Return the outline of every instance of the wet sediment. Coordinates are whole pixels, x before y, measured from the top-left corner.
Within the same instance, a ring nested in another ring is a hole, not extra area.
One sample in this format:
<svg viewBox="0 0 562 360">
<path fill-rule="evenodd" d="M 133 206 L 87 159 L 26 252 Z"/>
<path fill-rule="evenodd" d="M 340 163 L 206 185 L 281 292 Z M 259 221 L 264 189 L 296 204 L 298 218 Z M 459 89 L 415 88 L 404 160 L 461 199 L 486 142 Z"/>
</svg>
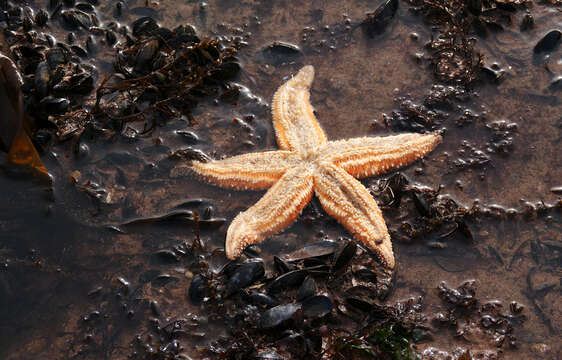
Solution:
<svg viewBox="0 0 562 360">
<path fill-rule="evenodd" d="M 11 359 L 60 356 L 91 358 L 345 358 L 434 359 L 558 358 L 559 350 L 560 207 L 560 92 L 560 25 L 555 4 L 512 1 L 383 1 L 368 7 L 360 2 L 316 4 L 255 4 L 226 1 L 178 4 L 147 2 L 59 1 L 34 1 L 25 6 L 11 1 L 0 2 L 0 24 L 23 78 L 26 109 L 35 121 L 32 138 L 54 180 L 53 186 L 26 182 L 6 172 L 0 181 L 7 194 L 0 207 L 1 244 L 0 357 Z M 395 274 L 385 273 L 376 260 L 323 212 L 315 201 L 306 207 L 295 225 L 265 243 L 246 249 L 243 259 L 228 263 L 222 250 L 228 220 L 252 204 L 261 194 L 217 189 L 198 181 L 188 169 L 189 161 L 275 148 L 268 103 L 274 90 L 301 65 L 314 63 L 319 77 L 311 95 L 320 123 L 334 139 L 392 132 L 442 131 L 445 142 L 432 156 L 401 171 L 364 182 L 381 207 L 390 230 L 399 265 Z"/>
</svg>

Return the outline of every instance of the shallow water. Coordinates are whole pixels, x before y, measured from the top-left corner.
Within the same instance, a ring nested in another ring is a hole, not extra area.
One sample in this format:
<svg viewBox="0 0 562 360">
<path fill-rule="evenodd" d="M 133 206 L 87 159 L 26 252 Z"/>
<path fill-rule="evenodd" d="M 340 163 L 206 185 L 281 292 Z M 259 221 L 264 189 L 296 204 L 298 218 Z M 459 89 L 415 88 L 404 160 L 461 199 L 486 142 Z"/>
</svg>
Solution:
<svg viewBox="0 0 562 360">
<path fill-rule="evenodd" d="M 54 179 L 53 187 L 6 174 L 0 176 L 2 199 L 0 207 L 0 317 L 0 358 L 12 359 L 49 358 L 126 358 L 132 353 L 135 336 L 149 331 L 150 301 L 158 301 L 164 323 L 181 316 L 203 317 L 208 316 L 188 301 L 187 290 L 194 273 L 181 262 L 167 263 L 154 258 L 155 251 L 200 238 L 209 253 L 222 248 L 229 220 L 263 196 L 261 192 L 234 191 L 211 186 L 193 177 L 185 163 L 168 160 L 168 152 L 190 145 L 216 158 L 276 148 L 269 110 L 270 99 L 278 86 L 305 64 L 313 64 L 317 73 L 310 96 L 318 118 L 330 140 L 391 133 L 382 116 L 396 110 L 401 96 L 420 103 L 435 82 L 426 60 L 418 61 L 415 54 L 427 52 L 423 45 L 435 35 L 403 1 L 384 34 L 371 38 L 355 26 L 374 5 L 364 1 L 267 2 L 263 1 L 162 2 L 151 11 L 143 7 L 144 1 L 131 1 L 119 21 L 126 23 L 149 12 L 163 26 L 191 23 L 204 35 L 238 34 L 249 43 L 237 54 L 244 66 L 236 82 L 246 88 L 234 102 L 218 101 L 211 95 L 193 109 L 194 124 L 184 118 L 170 119 L 145 138 L 85 139 L 88 150 L 84 155 L 74 155 L 69 141 L 56 144 L 41 156 Z M 558 9 L 537 3 L 529 10 L 535 19 L 535 28 L 524 33 L 518 30 L 524 11 L 515 12 L 513 23 L 501 32 L 490 32 L 487 37 L 477 39 L 476 48 L 483 54 L 486 65 L 495 62 L 507 73 L 500 82 L 478 81 L 467 101 L 449 111 L 437 129 L 443 131 L 443 143 L 424 160 L 399 170 L 414 184 L 435 189 L 469 207 L 478 199 L 480 204 L 520 209 L 527 203 L 554 203 L 561 197 L 550 190 L 561 185 L 562 172 L 560 91 L 548 87 L 553 76 L 533 54 L 533 46 L 550 29 L 562 27 Z M 427 314 L 445 310 L 436 288 L 443 280 L 453 287 L 474 278 L 480 302 L 499 300 L 506 309 L 513 300 L 524 306 L 525 321 L 514 330 L 518 348 L 504 347 L 499 356 L 507 359 L 552 358 L 560 357 L 560 269 L 561 221 L 559 208 L 540 216 L 484 217 L 467 223 L 474 240 L 469 241 L 457 232 L 443 238 L 438 231 L 408 242 L 395 237 L 393 244 L 397 263 L 395 288 L 386 302 L 391 303 L 422 294 Z M 322 213 L 311 222 L 306 218 L 321 208 L 315 200 L 293 226 L 260 245 L 261 256 L 268 262 L 275 254 L 289 252 L 306 243 L 319 240 L 319 232 L 333 240 L 350 234 Z M 202 213 L 211 206 L 211 217 L 225 218 L 227 223 L 197 227 L 182 223 L 154 223 L 120 226 L 130 220 L 164 214 L 191 199 L 204 199 L 201 205 L 191 206 Z M 451 352 L 458 347 L 496 352 L 492 338 L 481 334 L 455 335 L 455 329 L 435 329 L 432 340 L 415 344 L 420 353 L 431 347 Z M 485 151 L 494 135 L 492 122 L 501 120 L 516 124 L 512 146 L 506 154 L 486 153 L 490 161 L 481 166 L 459 168 L 454 161 L 472 158 L 469 148 Z M 198 327 L 184 344 L 184 353 L 197 359 L 196 345 L 206 344 L 227 333 L 226 325 L 212 320 Z M 303 55 L 276 63 L 264 58 L 262 49 L 276 40 L 300 45 Z M 410 198 L 398 209 L 382 208 L 389 229 L 397 231 L 401 223 L 417 216 Z M 96 200 L 73 185 L 69 175 L 97 183 L 105 192 Z M 103 48 L 92 61 L 101 73 L 110 70 L 111 50 Z M 455 121 L 467 108 L 479 116 L 471 123 L 460 126 Z M 561 47 L 553 51 L 548 62 L 560 72 Z M 177 130 L 193 131 L 200 139 L 191 144 Z M 98 5 L 100 20 L 109 19 L 110 4 Z M 375 193 L 380 179 L 372 178 L 362 182 Z M 218 267 L 226 262 L 220 249 L 211 258 Z M 46 6 L 47 1 L 34 1 L 30 6 L 36 9 Z M 428 246 L 435 241 L 446 243 L 444 249 Z M 63 30 L 51 29 L 58 39 L 65 37 Z M 553 246 L 535 251 L 546 243 Z"/>
</svg>

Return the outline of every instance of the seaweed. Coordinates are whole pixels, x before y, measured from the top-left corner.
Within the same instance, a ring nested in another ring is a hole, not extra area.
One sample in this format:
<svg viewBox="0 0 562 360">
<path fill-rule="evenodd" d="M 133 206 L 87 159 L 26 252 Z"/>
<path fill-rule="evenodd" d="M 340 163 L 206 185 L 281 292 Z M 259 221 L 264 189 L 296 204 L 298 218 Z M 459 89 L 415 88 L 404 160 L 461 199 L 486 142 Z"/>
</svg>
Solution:
<svg viewBox="0 0 562 360">
<path fill-rule="evenodd" d="M 403 207 L 409 212 L 408 220 L 401 220 L 397 226 L 390 226 L 391 236 L 395 239 L 400 239 L 405 242 L 411 242 L 430 234 L 437 234 L 440 239 L 445 239 L 454 233 L 469 241 L 473 241 L 473 236 L 468 225 L 483 218 L 501 220 L 532 220 L 538 217 L 546 218 L 551 214 L 558 212 L 562 206 L 562 199 L 551 203 L 539 202 L 535 203 L 523 202 L 519 207 L 509 208 L 492 204 L 483 204 L 476 200 L 470 207 L 460 204 L 451 197 L 440 194 L 440 188 L 434 189 L 409 184 L 408 178 L 399 173 L 377 181 L 375 185 L 370 187 L 370 191 L 378 198 L 383 199 L 383 207 L 398 206 L 397 200 L 407 198 L 411 199 L 412 205 Z"/>
<path fill-rule="evenodd" d="M 331 358 L 336 359 L 350 359 L 348 358 L 371 359 L 400 360 L 414 360 L 421 359 L 421 356 L 417 354 L 412 350 L 411 345 L 413 343 L 412 332 L 407 330 L 398 323 L 391 323 L 368 331 L 366 336 L 342 336 L 334 339 L 329 350 Z"/>
<path fill-rule="evenodd" d="M 469 37 L 470 25 L 467 15 L 469 2 L 460 0 L 449 1 L 445 0 L 409 0 L 410 4 L 414 6 L 414 10 L 422 13 L 426 21 L 433 25 L 439 26 L 440 30 L 439 36 L 425 45 L 432 53 L 431 63 L 434 75 L 440 81 L 447 83 L 469 84 L 477 78 L 478 70 L 482 63 L 482 55 L 474 50 L 474 39 Z"/>
<path fill-rule="evenodd" d="M 221 40 L 200 40 L 194 33 L 189 37 L 184 37 L 188 27 L 181 26 L 174 30 L 172 39 L 158 39 L 143 36 L 119 51 L 114 64 L 117 73 L 112 76 L 115 82 L 110 84 L 111 77 L 104 77 L 96 91 L 96 102 L 92 112 L 97 121 L 101 121 L 112 125 L 113 129 L 129 137 L 143 136 L 149 133 L 158 123 L 158 114 L 168 117 L 189 114 L 191 107 L 197 103 L 202 96 L 216 92 L 216 88 L 225 81 L 234 78 L 240 70 L 240 66 L 235 56 L 240 44 L 228 46 Z M 136 121 L 145 121 L 141 132 L 125 124 Z"/>
<path fill-rule="evenodd" d="M 6 32 L 9 45 L 14 54 L 15 61 L 24 76 L 24 91 L 26 108 L 35 120 L 39 128 L 55 127 L 58 140 L 63 141 L 81 134 L 91 123 L 97 128 L 120 133 L 127 137 L 147 136 L 156 125 L 170 117 L 185 115 L 191 119 L 190 109 L 204 96 L 216 93 L 225 82 L 236 77 L 241 67 L 235 55 L 244 44 L 239 37 L 222 37 L 201 39 L 191 25 L 177 26 L 173 31 L 159 26 L 150 16 L 133 21 L 133 38 L 125 34 L 124 40 L 118 42 L 114 32 L 115 26 L 108 23 L 104 28 L 88 25 L 90 33 L 107 38 L 106 44 L 116 50 L 113 62 L 115 72 L 102 77 L 97 84 L 97 70 L 82 60 L 93 53 L 94 37 L 88 36 L 90 47 L 88 52 L 78 45 L 70 45 L 60 42 L 55 45 L 48 35 L 39 35 L 33 32 L 21 32 L 19 27 L 13 27 L 14 31 Z M 80 15 L 89 19 L 90 15 L 77 10 L 65 10 L 67 18 L 78 11 Z M 127 125 L 137 121 L 143 123 L 133 126 Z"/>
<path fill-rule="evenodd" d="M 529 2 L 516 0 L 475 0 L 471 1 L 457 0 L 408 0 L 413 11 L 423 14 L 425 21 L 439 30 L 438 36 L 427 43 L 426 47 L 431 53 L 431 64 L 435 78 L 443 83 L 469 85 L 480 77 L 482 72 L 489 73 L 489 69 L 484 66 L 482 54 L 475 50 L 476 37 L 486 37 L 490 31 L 495 32 L 503 30 L 505 26 L 511 23 L 511 13 L 519 8 L 524 9 Z M 504 75 L 500 73 L 498 80 Z"/>
</svg>

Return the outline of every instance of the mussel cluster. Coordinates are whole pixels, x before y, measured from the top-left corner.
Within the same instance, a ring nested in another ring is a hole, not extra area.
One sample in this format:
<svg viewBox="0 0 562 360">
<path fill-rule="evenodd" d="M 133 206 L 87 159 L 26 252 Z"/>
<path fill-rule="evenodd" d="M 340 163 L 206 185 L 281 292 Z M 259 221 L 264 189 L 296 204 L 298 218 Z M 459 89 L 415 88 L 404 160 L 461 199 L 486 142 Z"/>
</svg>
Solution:
<svg viewBox="0 0 562 360">
<path fill-rule="evenodd" d="M 36 12 L 29 6 L 21 7 L 19 3 L 7 1 L 2 2 L 0 12 L 0 22 L 5 22 L 4 33 L 10 51 L 24 77 L 24 85 L 22 89 L 25 95 L 26 108 L 40 126 L 46 126 L 49 117 L 65 113 L 80 103 L 94 89 L 97 73 L 95 67 L 83 61 L 95 53 L 98 39 L 110 46 L 116 43 L 105 39 L 116 39 L 117 23 L 107 23 L 102 28 L 95 11 L 94 3 L 77 3 L 73 1 L 59 1 L 51 0 L 47 9 L 41 9 Z M 67 42 L 58 40 L 46 30 L 58 28 L 68 31 Z M 86 39 L 83 46 L 77 44 L 77 34 Z"/>
<path fill-rule="evenodd" d="M 191 281 L 188 292 L 189 301 L 205 316 L 193 314 L 162 323 L 159 319 L 162 311 L 152 302 L 150 308 L 154 318 L 154 335 L 147 341 L 141 336 L 135 342 L 134 358 L 152 358 L 159 359 L 176 358 L 186 351 L 184 339 L 205 338 L 208 324 L 215 323 L 229 330 L 211 343 L 194 349 L 200 355 L 227 359 L 346 358 L 360 358 L 417 359 L 411 343 L 429 340 L 432 332 L 451 327 L 456 328 L 458 334 L 470 342 L 474 333 L 484 334 L 484 338 L 493 348 L 500 349 L 506 345 L 515 346 L 514 329 L 525 321 L 521 305 L 513 301 L 506 310 L 500 301 L 482 302 L 476 297 L 475 282 L 467 282 L 454 289 L 442 282 L 437 289 L 444 305 L 443 309 L 434 313 L 424 313 L 422 295 L 392 304 L 382 304 L 380 300 L 386 297 L 390 288 L 390 276 L 370 263 L 370 255 L 350 240 L 341 239 L 337 242 L 325 240 L 309 244 L 283 257 L 274 257 L 270 263 L 265 262 L 252 251 L 246 250 L 246 259 L 217 266 L 204 252 L 187 250 L 195 261 L 190 267 L 195 275 Z M 178 253 L 174 250 L 173 262 L 177 262 Z M 161 249 L 158 256 L 164 256 Z"/>
<path fill-rule="evenodd" d="M 283 358 L 289 354 L 292 358 L 301 358 L 306 354 L 319 355 L 323 350 L 323 339 L 339 332 L 329 330 L 331 326 L 342 325 L 341 314 L 358 322 L 366 318 L 369 322 L 397 320 L 395 309 L 382 305 L 380 300 L 387 296 L 391 288 L 392 275 L 384 270 L 376 267 L 372 256 L 349 239 L 336 242 L 325 240 L 310 244 L 282 257 L 274 257 L 272 263 L 267 265 L 250 250 L 246 250 L 247 260 L 240 262 L 231 262 L 215 272 L 204 268 L 193 279 L 189 288 L 189 297 L 192 303 L 201 307 L 226 323 L 236 341 L 230 338 L 219 339 L 208 351 L 228 357 L 235 351 L 244 351 L 246 358 Z M 244 335 L 256 337 L 254 345 L 247 346 Z"/>
<path fill-rule="evenodd" d="M 104 119 L 117 124 L 117 130 L 121 130 L 124 135 L 134 137 L 139 133 L 123 124 L 138 120 L 147 120 L 147 115 L 180 116 L 189 112 L 191 106 L 203 96 L 217 92 L 218 87 L 226 81 L 235 77 L 240 70 L 240 65 L 235 56 L 241 44 L 233 40 L 222 39 L 200 40 L 193 27 L 181 25 L 172 30 L 161 27 L 151 17 L 142 17 L 132 23 L 132 33 L 136 40 L 129 39 L 120 47 L 113 65 L 117 74 L 111 78 L 105 78 L 97 91 L 97 100 L 94 112 L 98 119 Z M 153 118 L 149 124 L 145 124 L 144 131 L 151 129 L 155 122 Z"/>
<path fill-rule="evenodd" d="M 82 64 L 71 62 L 72 55 L 68 49 L 63 47 L 46 48 L 36 42 L 35 45 L 21 44 L 14 46 L 12 50 L 20 69 L 23 69 L 24 83 L 22 89 L 25 95 L 26 105 L 36 120 L 46 120 L 48 116 L 64 113 L 69 109 L 72 99 L 90 93 L 94 86 L 93 67 L 87 64 Z"/>
<path fill-rule="evenodd" d="M 141 17 L 134 21 L 129 28 L 114 21 L 103 22 L 98 18 L 97 1 L 82 2 L 51 0 L 47 9 L 42 9 L 35 13 L 31 7 L 22 7 L 10 1 L 0 2 L 0 19 L 9 48 L 23 74 L 25 83 L 23 87 L 27 109 L 39 127 L 55 127 L 58 139 L 63 140 L 82 132 L 87 125 L 95 122 L 102 127 L 132 136 L 137 132 L 123 125 L 127 122 L 146 119 L 149 114 L 163 114 L 167 116 L 189 112 L 189 108 L 203 95 L 216 92 L 216 87 L 237 75 L 241 67 L 234 55 L 243 43 L 240 38 L 201 40 L 193 27 L 189 25 L 179 26 L 172 30 L 159 26 L 152 17 Z M 88 63 L 88 59 L 100 54 L 103 45 L 115 52 L 113 64 L 115 73 L 98 79 L 98 70 Z M 67 41 L 61 41 L 46 31 L 57 29 L 65 31 Z M 117 7 L 122 11 L 123 3 L 119 2 Z"/>
</svg>

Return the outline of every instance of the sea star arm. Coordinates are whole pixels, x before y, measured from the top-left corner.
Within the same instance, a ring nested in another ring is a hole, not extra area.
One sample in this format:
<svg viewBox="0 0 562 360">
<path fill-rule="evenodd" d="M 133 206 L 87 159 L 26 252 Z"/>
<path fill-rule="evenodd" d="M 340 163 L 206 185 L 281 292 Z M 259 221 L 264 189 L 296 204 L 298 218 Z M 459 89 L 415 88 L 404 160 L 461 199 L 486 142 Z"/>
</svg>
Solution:
<svg viewBox="0 0 562 360">
<path fill-rule="evenodd" d="M 431 152 L 437 144 L 441 143 L 441 136 L 435 133 L 427 134 L 420 134 L 408 133 L 393 136 L 377 137 L 365 137 L 346 140 L 332 141 L 327 143 L 321 148 L 319 157 L 324 161 L 328 161 L 339 166 L 356 178 L 361 178 L 374 176 L 399 167 L 407 165 Z"/>
<path fill-rule="evenodd" d="M 236 216 L 227 230 L 226 243 L 226 256 L 231 259 L 237 258 L 246 246 L 260 242 L 267 237 L 281 231 L 292 223 L 312 197 L 313 184 L 311 171 L 303 167 L 294 167 L 286 172 L 266 193 L 254 206 Z"/>
<path fill-rule="evenodd" d="M 331 163 L 321 163 L 314 175 L 314 184 L 315 192 L 322 206 L 328 214 L 336 219 L 361 242 L 375 253 L 384 264 L 390 269 L 394 268 L 395 263 L 390 236 L 380 210 L 375 201 L 364 186 L 356 179 L 341 168 Z"/>
<path fill-rule="evenodd" d="M 268 152 L 250 153 L 232 157 L 221 160 L 213 160 L 209 162 L 195 162 L 191 165 L 193 170 L 204 177 L 211 182 L 221 186 L 242 189 L 252 189 L 256 190 L 267 189 L 280 179 L 288 167 L 294 166 L 298 160 L 295 154 L 289 151 L 266 151 Z"/>
<path fill-rule="evenodd" d="M 315 117 L 309 100 L 310 94 L 310 89 L 314 76 L 314 68 L 310 65 L 302 68 L 298 74 L 281 86 L 274 95 L 272 104 L 273 122 L 278 144 L 281 149 L 288 150 L 295 150 L 301 152 L 306 152 L 319 146 L 327 141 L 327 137 Z"/>
</svg>

